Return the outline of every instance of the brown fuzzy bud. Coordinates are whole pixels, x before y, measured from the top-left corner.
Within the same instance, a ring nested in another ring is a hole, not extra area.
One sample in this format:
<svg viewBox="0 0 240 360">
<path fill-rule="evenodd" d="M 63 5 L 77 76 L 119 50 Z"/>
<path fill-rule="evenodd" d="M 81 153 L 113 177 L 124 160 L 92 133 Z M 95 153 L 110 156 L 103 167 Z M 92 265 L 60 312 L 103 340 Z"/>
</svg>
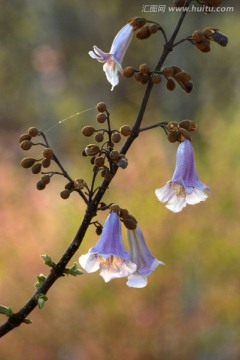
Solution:
<svg viewBox="0 0 240 360">
<path fill-rule="evenodd" d="M 74 183 L 71 181 L 67 183 L 66 183 L 64 188 L 70 190 L 71 192 L 74 186 Z"/>
<path fill-rule="evenodd" d="M 179 128 L 179 135 L 181 136 L 178 136 L 178 140 L 179 142 L 183 142 L 185 139 L 185 138 L 191 141 L 191 138 L 189 133 L 186 129 L 182 128 Z"/>
<path fill-rule="evenodd" d="M 144 74 L 148 74 L 149 73 L 149 69 L 148 65 L 144 63 L 145 64 L 141 64 L 139 67 L 139 72 L 143 73 Z"/>
<path fill-rule="evenodd" d="M 219 29 L 213 29 L 209 27 L 206 27 L 208 28 L 204 28 L 202 31 L 202 34 L 206 37 L 211 37 L 211 35 L 212 35 Z M 202 38 L 201 41 L 203 40 Z"/>
<path fill-rule="evenodd" d="M 106 172 L 104 176 L 104 179 L 109 182 L 111 181 L 113 176 L 112 175 L 109 170 L 107 171 Z"/>
<path fill-rule="evenodd" d="M 51 159 L 49 158 L 44 158 L 42 161 L 42 165 L 44 168 L 48 168 L 51 164 Z"/>
<path fill-rule="evenodd" d="M 129 136 L 131 134 L 131 130 L 130 126 L 126 125 L 123 125 L 120 129 L 120 133 L 124 136 Z"/>
<path fill-rule="evenodd" d="M 104 136 L 103 133 L 97 133 L 95 136 L 95 140 L 98 142 L 102 142 L 104 140 Z"/>
<path fill-rule="evenodd" d="M 211 48 L 210 47 L 210 42 L 209 40 L 205 38 L 203 41 L 196 43 L 196 46 L 200 51 L 205 53 L 210 52 Z"/>
<path fill-rule="evenodd" d="M 141 84 L 145 84 L 149 82 L 149 78 L 148 74 L 143 74 L 143 79 L 141 80 Z"/>
<path fill-rule="evenodd" d="M 104 123 L 105 122 L 107 118 L 106 114 L 102 113 L 101 113 L 97 115 L 96 119 L 98 122 L 99 123 Z"/>
<path fill-rule="evenodd" d="M 33 174 L 39 174 L 41 171 L 41 165 L 42 167 L 41 163 L 37 163 L 33 165 L 31 170 Z"/>
<path fill-rule="evenodd" d="M 33 166 L 36 161 L 36 159 L 28 157 L 24 158 L 23 158 L 20 164 L 23 168 L 29 168 Z"/>
<path fill-rule="evenodd" d="M 153 84 L 157 84 L 161 83 L 161 75 L 156 73 L 153 73 L 151 76 L 151 81 Z"/>
<path fill-rule="evenodd" d="M 173 76 L 174 72 L 173 71 L 173 67 L 169 66 L 164 66 L 161 70 L 163 74 L 165 77 L 169 77 Z"/>
<path fill-rule="evenodd" d="M 183 70 L 179 67 L 174 65 L 172 66 L 173 76 L 174 76 L 178 73 L 182 71 Z"/>
<path fill-rule="evenodd" d="M 121 135 L 118 133 L 114 133 L 113 135 L 112 133 L 111 139 L 113 143 L 117 143 L 121 141 Z"/>
<path fill-rule="evenodd" d="M 33 145 L 31 141 L 29 140 L 24 140 L 20 143 L 20 147 L 24 150 L 29 150 L 32 146 Z"/>
<path fill-rule="evenodd" d="M 100 156 L 101 157 L 96 157 L 94 161 L 94 164 L 98 167 L 102 167 L 104 164 L 104 158 Z"/>
<path fill-rule="evenodd" d="M 204 36 L 202 32 L 199 30 L 195 30 L 192 34 L 192 38 L 196 43 L 200 42 L 204 40 Z"/>
<path fill-rule="evenodd" d="M 96 107 L 99 112 L 102 113 L 106 111 L 107 107 L 105 103 L 103 102 L 99 102 Z"/>
<path fill-rule="evenodd" d="M 191 75 L 188 73 L 184 71 L 180 71 L 182 72 L 178 72 L 174 77 L 176 79 L 184 83 L 189 82 L 191 79 Z"/>
<path fill-rule="evenodd" d="M 137 223 L 135 219 L 130 215 L 129 214 L 128 218 L 123 220 L 123 222 L 127 229 L 131 230 L 135 230 L 137 226 Z"/>
<path fill-rule="evenodd" d="M 172 143 L 176 143 L 174 142 L 178 141 L 178 131 L 173 131 L 168 134 L 168 140 Z"/>
<path fill-rule="evenodd" d="M 37 182 L 36 186 L 38 190 L 44 190 L 46 186 L 41 180 Z"/>
<path fill-rule="evenodd" d="M 97 155 L 100 151 L 100 150 L 99 146 L 98 146 L 94 144 L 90 144 L 85 148 L 85 152 L 87 156 L 92 156 Z"/>
<path fill-rule="evenodd" d="M 173 121 L 171 123 L 170 121 L 167 125 L 167 130 L 171 132 L 172 131 L 178 131 L 179 127 L 178 123 Z"/>
<path fill-rule="evenodd" d="M 142 81 L 144 77 L 143 73 L 140 72 L 136 72 L 135 75 L 135 80 L 139 82 L 141 82 Z"/>
<path fill-rule="evenodd" d="M 45 148 L 42 153 L 43 157 L 47 159 L 51 159 L 53 156 L 53 150 L 50 148 Z"/>
<path fill-rule="evenodd" d="M 128 218 L 129 214 L 127 209 L 120 209 L 120 214 L 119 214 L 122 220 L 123 219 L 124 220 Z"/>
<path fill-rule="evenodd" d="M 197 124 L 191 120 L 181 120 L 183 121 L 179 122 L 179 127 L 182 128 L 186 129 L 188 131 L 195 131 L 197 128 Z"/>
<path fill-rule="evenodd" d="M 28 134 L 24 134 L 20 135 L 19 139 L 19 143 L 21 143 L 25 140 L 31 140 L 31 136 L 27 133 Z"/>
<path fill-rule="evenodd" d="M 134 75 L 135 71 L 135 69 L 133 67 L 129 66 L 125 68 L 124 67 L 123 74 L 124 76 L 128 78 L 132 77 Z"/>
<path fill-rule="evenodd" d="M 112 150 L 110 154 L 110 158 L 113 160 L 118 160 L 120 157 L 120 155 L 118 151 L 116 150 Z"/>
<path fill-rule="evenodd" d="M 46 174 L 47 175 L 42 176 L 41 181 L 42 183 L 46 185 L 50 183 L 51 177 L 50 176 Z"/>
<path fill-rule="evenodd" d="M 118 213 L 120 212 L 120 208 L 117 204 L 113 204 L 108 208 L 112 211 Z"/>
<path fill-rule="evenodd" d="M 97 235 L 101 235 L 102 231 L 102 227 L 98 226 L 97 228 L 96 226 L 96 233 Z"/>
<path fill-rule="evenodd" d="M 36 137 L 39 133 L 38 129 L 35 127 L 30 127 L 28 130 L 28 134 L 32 137 Z"/>
<path fill-rule="evenodd" d="M 66 189 L 62 191 L 61 190 L 60 195 L 62 199 L 68 199 L 71 193 L 72 192 L 67 189 Z"/>
<path fill-rule="evenodd" d="M 124 156 L 122 157 L 116 162 L 117 166 L 123 168 L 121 169 L 125 169 L 128 165 L 128 161 Z"/>
<path fill-rule="evenodd" d="M 173 91 L 174 90 L 176 85 L 174 81 L 175 80 L 169 79 L 168 78 L 166 85 L 167 89 L 171 91 Z"/>
<path fill-rule="evenodd" d="M 149 29 L 151 33 L 152 34 L 156 33 L 159 29 L 159 26 L 156 24 L 151 24 L 149 27 Z"/>
<path fill-rule="evenodd" d="M 146 39 L 150 37 L 151 35 L 151 33 L 148 25 L 146 25 L 140 29 L 136 34 L 136 36 L 137 38 L 143 40 L 141 39 Z"/>
<path fill-rule="evenodd" d="M 82 134 L 87 137 L 90 137 L 96 130 L 91 126 L 86 126 L 82 128 Z"/>
<path fill-rule="evenodd" d="M 132 19 L 131 19 L 128 21 L 133 28 L 134 31 L 141 28 L 142 27 L 146 24 L 146 19 L 144 18 L 136 17 Z"/>
<path fill-rule="evenodd" d="M 78 179 L 80 178 L 74 180 L 74 188 L 81 190 L 86 186 L 86 182 L 82 179 Z"/>
</svg>

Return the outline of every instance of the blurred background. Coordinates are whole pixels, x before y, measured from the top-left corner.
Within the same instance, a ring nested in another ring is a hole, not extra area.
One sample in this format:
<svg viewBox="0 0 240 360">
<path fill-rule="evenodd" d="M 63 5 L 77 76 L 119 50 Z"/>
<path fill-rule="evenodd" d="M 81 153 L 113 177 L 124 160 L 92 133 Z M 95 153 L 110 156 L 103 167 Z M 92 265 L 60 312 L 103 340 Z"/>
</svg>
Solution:
<svg viewBox="0 0 240 360">
<path fill-rule="evenodd" d="M 41 311 L 37 309 L 29 316 L 34 324 L 21 326 L 1 339 L 0 360 L 22 360 L 27 358 L 37 360 L 116 360 L 120 359 L 137 360 L 236 360 L 240 358 L 240 227 L 239 223 L 240 197 L 239 183 L 240 169 L 239 48 L 240 11 L 235 7 L 235 11 L 210 14 L 188 13 L 177 40 L 192 34 L 193 30 L 211 26 L 230 36 L 229 44 L 225 49 L 212 42 L 210 53 L 202 53 L 189 43 L 184 43 L 174 49 L 165 65 L 177 65 L 192 74 L 195 90 L 190 94 L 184 93 L 178 86 L 174 92 L 169 92 L 163 83 L 154 87 L 144 118 L 144 126 L 161 121 L 178 121 L 190 118 L 198 123 L 198 131 L 192 135 L 199 177 L 211 188 L 211 194 L 206 202 L 194 206 L 188 206 L 179 214 L 170 213 L 155 197 L 154 190 L 164 185 L 171 177 L 174 169 L 177 144 L 170 144 L 161 130 L 157 129 L 141 134 L 128 153 L 129 167 L 125 170 L 120 169 L 104 200 L 118 203 L 137 218 L 152 253 L 167 265 L 157 268 L 148 279 L 148 286 L 143 289 L 132 289 L 125 286 L 126 279 L 114 280 L 106 285 L 97 273 L 60 279 L 48 293 L 49 299 Z M 111 92 L 101 65 L 89 57 L 88 52 L 95 44 L 107 53 L 115 35 L 130 17 L 141 16 L 160 22 L 169 37 L 179 17 L 178 13 L 142 12 L 143 5 L 171 5 L 169 1 L 73 0 L 23 1 L 0 1 L 0 152 L 0 187 L 1 195 L 0 218 L 0 303 L 18 311 L 34 291 L 34 284 L 39 273 L 48 274 L 49 270 L 40 259 L 40 255 L 48 253 L 56 262 L 73 239 L 86 209 L 80 198 L 75 193 L 66 202 L 58 196 L 65 184 L 64 179 L 54 179 L 44 191 L 36 191 L 36 183 L 40 177 L 19 166 L 21 159 L 34 153 L 19 149 L 18 139 L 31 125 L 47 132 L 49 142 L 71 176 L 91 180 L 92 171 L 88 161 L 80 155 L 89 140 L 81 136 L 81 128 L 86 125 L 96 126 L 96 109 L 91 110 L 58 124 L 62 119 L 95 106 L 98 101 L 105 101 L 111 114 L 112 126 L 118 128 L 124 124 L 133 124 L 146 86 L 120 76 L 120 84 Z M 163 43 L 160 33 L 142 41 L 134 38 L 122 65 L 136 67 L 146 62 L 152 69 L 161 54 Z M 98 238 L 93 228 L 90 228 L 80 249 L 70 264 L 94 245 Z M 104 223 L 107 213 L 101 213 L 98 220 Z M 235 1 L 227 1 L 223 4 L 237 6 Z M 6 321 L 2 314 L 1 322 Z"/>
</svg>

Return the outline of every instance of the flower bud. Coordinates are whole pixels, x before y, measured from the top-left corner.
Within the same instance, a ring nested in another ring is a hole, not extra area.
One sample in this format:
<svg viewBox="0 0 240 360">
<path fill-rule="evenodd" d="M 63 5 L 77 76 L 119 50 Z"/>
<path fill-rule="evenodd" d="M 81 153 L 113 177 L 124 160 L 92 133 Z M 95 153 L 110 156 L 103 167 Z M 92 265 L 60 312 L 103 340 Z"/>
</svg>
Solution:
<svg viewBox="0 0 240 360">
<path fill-rule="evenodd" d="M 47 159 L 51 159 L 53 156 L 53 150 L 50 148 L 45 148 L 42 153 L 43 157 Z"/>
<path fill-rule="evenodd" d="M 213 7 L 217 7 L 221 5 L 222 0 L 207 0 L 208 5 Z"/>
<path fill-rule="evenodd" d="M 135 75 L 135 80 L 139 82 L 141 82 L 142 81 L 144 77 L 143 73 L 140 72 L 136 72 Z"/>
<path fill-rule="evenodd" d="M 91 126 L 86 126 L 82 128 L 82 134 L 87 137 L 91 136 L 96 130 Z"/>
<path fill-rule="evenodd" d="M 21 143 L 25 140 L 31 140 L 31 136 L 27 133 L 28 134 L 24 134 L 20 135 L 19 139 L 19 143 Z"/>
<path fill-rule="evenodd" d="M 144 18 L 136 17 L 132 19 L 131 19 L 128 21 L 133 28 L 134 31 L 142 27 L 146 24 L 146 19 Z"/>
<path fill-rule="evenodd" d="M 149 73 L 149 69 L 148 65 L 144 63 L 145 64 L 141 64 L 139 67 L 139 72 L 143 73 L 144 74 L 148 74 Z"/>
<path fill-rule="evenodd" d="M 94 163 L 97 167 L 102 167 L 104 164 L 104 158 L 100 156 L 98 157 L 96 157 Z"/>
<path fill-rule="evenodd" d="M 20 164 L 23 168 L 29 168 L 33 166 L 36 161 L 36 159 L 28 157 L 24 158 L 23 158 Z"/>
<path fill-rule="evenodd" d="M 173 67 L 169 66 L 163 66 L 161 70 L 163 74 L 165 77 L 169 77 L 173 76 Z"/>
<path fill-rule="evenodd" d="M 113 204 L 108 208 L 112 211 L 118 213 L 120 212 L 120 208 L 117 204 Z"/>
<path fill-rule="evenodd" d="M 173 131 L 168 134 L 168 138 L 169 142 L 174 143 L 178 140 L 178 131 Z"/>
<path fill-rule="evenodd" d="M 39 174 L 41 171 L 41 165 L 42 167 L 41 163 L 37 163 L 33 165 L 31 170 L 33 174 Z"/>
<path fill-rule="evenodd" d="M 149 82 L 149 76 L 147 74 L 143 74 L 143 79 L 141 80 L 141 84 L 145 84 Z"/>
<path fill-rule="evenodd" d="M 51 164 L 51 159 L 49 158 L 44 158 L 42 161 L 42 165 L 44 168 L 48 168 Z"/>
<path fill-rule="evenodd" d="M 203 41 L 196 43 L 196 47 L 201 51 L 205 53 L 210 52 L 211 48 L 210 47 L 210 42 L 209 40 L 205 38 Z"/>
<path fill-rule="evenodd" d="M 128 161 L 125 157 L 121 157 L 116 163 L 118 167 L 122 167 L 120 168 L 125 169 L 128 165 Z"/>
<path fill-rule="evenodd" d="M 42 176 L 41 180 L 43 184 L 47 185 L 48 184 L 50 183 L 51 177 L 49 175 L 45 175 L 43 176 Z"/>
<path fill-rule="evenodd" d="M 129 136 L 131 134 L 131 130 L 130 126 L 126 125 L 123 125 L 120 129 L 120 133 L 124 136 Z"/>
<path fill-rule="evenodd" d="M 97 115 L 96 119 L 98 122 L 99 123 L 104 123 L 105 122 L 107 118 L 106 114 L 102 113 L 101 113 Z"/>
<path fill-rule="evenodd" d="M 96 233 L 97 235 L 101 235 L 102 231 L 102 227 L 98 226 L 96 228 Z"/>
<path fill-rule="evenodd" d="M 173 91 L 174 90 L 176 85 L 174 81 L 175 80 L 169 79 L 168 78 L 166 85 L 167 89 L 171 91 Z"/>
<path fill-rule="evenodd" d="M 200 42 L 204 40 L 204 34 L 199 30 L 195 30 L 192 34 L 192 38 L 196 43 Z"/>
<path fill-rule="evenodd" d="M 179 127 L 182 128 L 186 129 L 188 131 L 195 131 L 197 128 L 197 124 L 191 120 L 181 120 L 183 121 L 179 122 Z"/>
<path fill-rule="evenodd" d="M 32 137 L 36 137 L 39 133 L 38 129 L 35 127 L 30 127 L 28 130 L 28 134 Z"/>
<path fill-rule="evenodd" d="M 131 230 L 135 230 L 137 226 L 137 223 L 135 219 L 130 215 L 129 214 L 128 218 L 123 220 L 123 222 L 127 229 Z"/>
<path fill-rule="evenodd" d="M 117 143 L 121 141 L 121 135 L 118 133 L 114 133 L 113 135 L 112 133 L 111 139 L 113 143 Z"/>
<path fill-rule="evenodd" d="M 128 218 L 129 214 L 127 209 L 120 209 L 120 214 L 119 214 L 122 220 L 123 219 L 124 220 Z"/>
<path fill-rule="evenodd" d="M 135 69 L 131 66 L 127 66 L 129 67 L 124 68 L 123 73 L 124 76 L 128 78 L 132 77 L 134 75 L 135 71 Z"/>
<path fill-rule="evenodd" d="M 151 76 L 151 82 L 154 84 L 159 84 L 161 81 L 161 75 L 156 73 L 153 73 Z"/>
<path fill-rule="evenodd" d="M 60 192 L 60 194 L 61 198 L 64 199 L 68 199 L 71 193 L 68 189 L 66 189 Z"/>
<path fill-rule="evenodd" d="M 41 180 L 37 182 L 36 186 L 38 190 L 44 190 L 46 186 Z"/>
<path fill-rule="evenodd" d="M 156 24 L 151 24 L 150 26 L 149 24 L 149 29 L 151 33 L 152 34 L 156 33 L 159 29 L 159 26 Z"/>
<path fill-rule="evenodd" d="M 92 156 L 97 155 L 100 151 L 100 150 L 99 146 L 98 146 L 94 144 L 90 144 L 85 148 L 85 152 L 87 156 Z"/>
<path fill-rule="evenodd" d="M 103 133 L 97 133 L 95 136 L 95 140 L 98 142 L 102 142 L 104 140 L 104 136 Z"/>
<path fill-rule="evenodd" d="M 110 153 L 110 158 L 113 160 L 118 160 L 120 157 L 120 155 L 118 151 L 116 150 L 112 150 Z"/>
<path fill-rule="evenodd" d="M 136 36 L 137 38 L 143 40 L 141 39 L 146 39 L 150 37 L 151 35 L 151 31 L 150 33 L 149 26 L 147 25 L 143 26 L 136 34 Z"/>
<path fill-rule="evenodd" d="M 182 71 L 183 70 L 179 67 L 174 65 L 172 66 L 173 76 L 174 76 L 178 73 Z"/>
<path fill-rule="evenodd" d="M 184 83 L 190 81 L 191 79 L 191 75 L 188 73 L 184 71 L 181 71 L 177 73 L 174 77 L 176 79 Z"/>
<path fill-rule="evenodd" d="M 99 112 L 102 113 L 106 111 L 107 107 L 105 103 L 103 102 L 99 102 L 96 107 Z"/>
<path fill-rule="evenodd" d="M 86 186 L 86 182 L 82 179 L 78 179 L 80 178 L 74 180 L 74 188 L 81 190 Z"/>
<path fill-rule="evenodd" d="M 29 150 L 32 146 L 33 145 L 31 141 L 29 140 L 24 140 L 20 143 L 20 147 L 24 150 Z"/>
<path fill-rule="evenodd" d="M 179 127 L 177 122 L 171 121 L 173 122 L 169 122 L 167 125 L 167 130 L 171 132 L 172 131 L 178 131 L 178 129 Z"/>
<path fill-rule="evenodd" d="M 71 180 L 70 182 L 66 183 L 64 187 L 64 188 L 69 190 L 72 191 L 74 186 L 74 184 Z"/>
</svg>

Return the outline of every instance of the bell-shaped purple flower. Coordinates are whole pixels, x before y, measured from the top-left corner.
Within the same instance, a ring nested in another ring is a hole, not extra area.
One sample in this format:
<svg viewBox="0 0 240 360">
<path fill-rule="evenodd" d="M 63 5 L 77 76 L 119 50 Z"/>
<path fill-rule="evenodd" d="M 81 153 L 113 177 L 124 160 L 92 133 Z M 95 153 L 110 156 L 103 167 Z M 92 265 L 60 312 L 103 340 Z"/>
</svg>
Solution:
<svg viewBox="0 0 240 360">
<path fill-rule="evenodd" d="M 103 69 L 106 75 L 107 79 L 112 85 L 112 89 L 119 83 L 118 72 L 123 73 L 122 65 L 122 61 L 126 51 L 129 45 L 132 38 L 133 32 L 133 26 L 127 23 L 117 34 L 114 39 L 109 53 L 104 52 L 96 46 L 93 46 L 94 52 L 92 51 L 89 52 L 89 55 L 93 58 L 104 64 Z"/>
<path fill-rule="evenodd" d="M 188 204 L 193 205 L 205 200 L 206 200 L 207 196 L 205 190 L 209 190 L 209 188 L 199 180 L 196 169 L 195 164 L 194 153 L 193 148 L 191 143 L 187 138 L 182 142 L 181 142 L 178 148 L 176 156 L 176 167 L 172 178 L 163 188 L 156 189 L 155 193 L 159 201 L 163 202 L 168 202 L 166 206 L 169 209 L 174 212 L 179 212 Z"/>
<path fill-rule="evenodd" d="M 137 224 L 136 230 L 128 230 L 129 254 L 130 260 L 135 263 L 137 267 L 136 271 L 128 276 L 128 280 L 127 285 L 130 287 L 141 288 L 147 286 L 147 276 L 160 264 L 165 264 L 153 257 L 148 248 L 145 241 L 141 230 Z"/>
<path fill-rule="evenodd" d="M 100 274 L 106 282 L 107 282 L 114 278 L 118 278 L 127 276 L 136 271 L 136 264 L 130 261 L 128 253 L 125 248 L 122 240 L 120 218 L 116 212 L 111 212 L 107 218 L 106 222 L 105 222 L 101 236 L 99 240 L 95 246 L 89 250 L 87 254 L 80 256 L 79 261 L 80 265 L 89 273 L 94 272 L 100 269 Z"/>
</svg>

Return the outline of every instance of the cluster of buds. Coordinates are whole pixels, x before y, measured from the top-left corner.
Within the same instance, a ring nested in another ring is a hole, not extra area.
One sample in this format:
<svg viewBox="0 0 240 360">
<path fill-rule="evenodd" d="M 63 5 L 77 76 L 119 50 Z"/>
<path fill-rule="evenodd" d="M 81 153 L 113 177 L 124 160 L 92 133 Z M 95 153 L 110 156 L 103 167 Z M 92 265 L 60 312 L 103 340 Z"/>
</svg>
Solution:
<svg viewBox="0 0 240 360">
<path fill-rule="evenodd" d="M 130 215 L 127 209 L 121 208 L 117 205 L 115 204 L 111 204 L 109 208 L 111 211 L 116 212 L 119 216 L 121 220 L 127 229 L 131 230 L 135 230 L 137 226 L 137 221 L 134 216 Z"/>
<path fill-rule="evenodd" d="M 177 82 L 180 87 L 187 93 L 191 92 L 193 88 L 193 84 L 191 80 L 191 75 L 177 66 L 164 66 L 161 70 L 161 72 L 167 81 L 166 86 L 168 90 L 172 91 L 175 89 L 176 83 Z"/>
<path fill-rule="evenodd" d="M 129 24 L 133 27 L 133 31 L 136 31 L 136 37 L 141 40 L 149 38 L 152 34 L 154 34 L 161 29 L 160 25 L 154 22 L 151 22 L 145 19 L 145 18 L 136 17 L 134 18 L 129 20 Z"/>
<path fill-rule="evenodd" d="M 175 122 L 170 122 L 166 125 L 165 129 L 166 129 L 168 135 L 168 139 L 171 143 L 178 142 L 182 142 L 186 139 L 190 140 L 191 142 L 191 138 L 189 133 L 194 131 L 198 128 L 197 127 L 196 123 L 191 120 L 183 120 L 179 123 Z"/>
<path fill-rule="evenodd" d="M 203 52 L 209 52 L 210 50 L 210 41 L 214 41 L 215 42 L 219 45 L 224 47 L 227 46 L 228 42 L 228 37 L 220 32 L 216 29 L 208 27 L 204 29 L 200 31 L 201 30 L 196 30 L 193 32 L 191 40 L 198 49 Z"/>
<path fill-rule="evenodd" d="M 149 70 L 149 66 L 146 64 L 144 63 L 140 65 L 138 70 L 133 68 L 132 66 L 129 66 L 124 69 L 123 73 L 125 77 L 129 78 L 134 76 L 134 77 L 136 81 L 141 83 L 142 84 L 146 84 L 150 81 L 155 84 L 160 84 L 161 80 L 161 75 L 158 73 L 152 72 Z"/>
<path fill-rule="evenodd" d="M 124 154 L 119 153 L 118 151 L 114 149 L 115 144 L 119 143 L 124 135 L 126 137 L 131 134 L 131 128 L 127 125 L 123 125 L 119 130 L 115 129 L 113 131 L 110 127 L 110 115 L 108 111 L 105 103 L 101 102 L 96 105 L 98 112 L 96 119 L 99 124 L 107 123 L 107 128 L 103 128 L 97 129 L 91 126 L 86 126 L 82 128 L 82 134 L 87 137 L 89 137 L 95 134 L 95 140 L 99 145 L 92 143 L 87 145 L 84 150 L 82 154 L 91 158 L 91 162 L 96 170 L 101 170 L 101 174 L 107 181 L 111 181 L 111 172 L 110 170 L 113 163 L 120 167 L 124 169 L 128 166 L 128 162 Z"/>
</svg>

